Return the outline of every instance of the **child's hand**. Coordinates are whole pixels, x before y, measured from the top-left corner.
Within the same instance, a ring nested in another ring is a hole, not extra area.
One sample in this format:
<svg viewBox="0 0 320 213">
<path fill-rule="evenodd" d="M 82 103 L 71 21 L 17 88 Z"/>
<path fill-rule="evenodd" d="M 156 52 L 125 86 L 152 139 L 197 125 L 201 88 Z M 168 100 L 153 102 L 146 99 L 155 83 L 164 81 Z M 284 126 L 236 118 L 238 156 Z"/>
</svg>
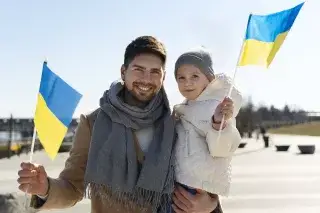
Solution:
<svg viewBox="0 0 320 213">
<path fill-rule="evenodd" d="M 225 121 L 226 121 L 231 118 L 232 118 L 233 113 L 234 109 L 234 105 L 232 99 L 228 97 L 226 97 L 217 107 L 214 113 L 214 123 L 221 123 L 223 115 L 225 116 Z"/>
</svg>

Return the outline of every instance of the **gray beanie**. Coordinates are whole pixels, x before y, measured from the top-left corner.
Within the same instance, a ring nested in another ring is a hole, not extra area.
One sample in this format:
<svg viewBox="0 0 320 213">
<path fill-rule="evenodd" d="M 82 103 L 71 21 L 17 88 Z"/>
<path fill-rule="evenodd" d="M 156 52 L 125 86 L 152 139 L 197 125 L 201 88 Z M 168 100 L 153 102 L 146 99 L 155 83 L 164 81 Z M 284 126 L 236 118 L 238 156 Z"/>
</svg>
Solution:
<svg viewBox="0 0 320 213">
<path fill-rule="evenodd" d="M 203 74 L 205 74 L 209 80 L 213 79 L 214 75 L 214 71 L 212 67 L 212 61 L 210 53 L 204 49 L 198 49 L 196 50 L 190 51 L 182 54 L 177 60 L 175 64 L 175 68 L 174 73 L 176 79 L 177 73 L 177 71 L 179 67 L 185 64 L 190 64 L 195 66 L 201 70 Z"/>
</svg>

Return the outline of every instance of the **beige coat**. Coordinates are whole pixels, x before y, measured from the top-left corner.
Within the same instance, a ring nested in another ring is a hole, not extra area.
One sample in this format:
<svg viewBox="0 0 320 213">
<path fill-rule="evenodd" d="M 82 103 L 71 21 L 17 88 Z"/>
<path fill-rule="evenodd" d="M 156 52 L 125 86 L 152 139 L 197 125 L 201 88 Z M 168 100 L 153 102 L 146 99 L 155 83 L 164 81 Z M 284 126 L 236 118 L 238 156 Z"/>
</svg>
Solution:
<svg viewBox="0 0 320 213">
<path fill-rule="evenodd" d="M 32 196 L 31 203 L 31 207 L 41 210 L 54 209 L 61 209 L 74 206 L 77 202 L 81 201 L 84 195 L 84 178 L 91 138 L 92 119 L 97 110 L 87 116 L 83 115 L 80 116 L 80 121 L 75 134 L 74 139 L 73 146 L 64 168 L 57 179 L 49 178 L 49 190 L 46 202 L 42 205 L 38 198 L 36 196 Z M 136 209 L 124 209 L 123 205 L 113 202 L 111 205 L 105 201 L 102 202 L 98 197 L 93 197 L 91 200 L 91 213 L 139 213 L 143 211 Z"/>
<path fill-rule="evenodd" d="M 39 210 L 58 209 L 68 208 L 74 206 L 77 202 L 81 201 L 84 195 L 84 178 L 88 156 L 92 132 L 91 131 L 93 123 L 93 119 L 98 110 L 97 110 L 88 115 L 81 115 L 79 124 L 75 133 L 73 141 L 73 146 L 67 159 L 63 170 L 57 179 L 49 178 L 49 190 L 47 200 L 42 204 L 37 196 L 32 196 L 30 206 Z M 147 213 L 151 213 L 150 209 L 146 211 L 137 208 L 133 209 L 128 209 L 119 203 L 103 201 L 97 197 L 91 197 L 91 213 L 139 213 L 143 212 Z M 220 205 L 214 212 L 218 213 L 222 212 Z"/>
</svg>

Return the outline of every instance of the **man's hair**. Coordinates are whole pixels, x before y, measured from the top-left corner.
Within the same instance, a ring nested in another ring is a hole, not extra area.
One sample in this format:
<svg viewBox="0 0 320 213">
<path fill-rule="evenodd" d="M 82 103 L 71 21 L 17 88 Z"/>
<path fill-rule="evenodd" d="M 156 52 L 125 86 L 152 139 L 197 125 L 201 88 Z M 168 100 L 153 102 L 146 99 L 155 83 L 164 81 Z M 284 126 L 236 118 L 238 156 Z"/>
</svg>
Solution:
<svg viewBox="0 0 320 213">
<path fill-rule="evenodd" d="M 127 67 L 137 55 L 144 54 L 153 54 L 159 57 L 160 57 L 163 62 L 164 65 L 166 61 L 166 51 L 164 45 L 158 40 L 155 37 L 151 36 L 141 36 L 139 37 L 138 37 L 129 44 L 126 48 L 124 58 L 124 66 Z"/>
</svg>

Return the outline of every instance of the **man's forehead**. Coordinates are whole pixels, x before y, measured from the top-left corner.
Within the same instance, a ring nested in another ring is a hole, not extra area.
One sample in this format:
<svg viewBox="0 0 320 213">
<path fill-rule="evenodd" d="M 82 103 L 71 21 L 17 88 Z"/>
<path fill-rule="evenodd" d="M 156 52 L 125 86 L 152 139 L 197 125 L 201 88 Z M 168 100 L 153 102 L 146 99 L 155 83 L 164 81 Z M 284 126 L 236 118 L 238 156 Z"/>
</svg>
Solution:
<svg viewBox="0 0 320 213">
<path fill-rule="evenodd" d="M 139 54 L 141 55 L 137 55 L 132 61 L 132 64 L 137 65 L 143 66 L 142 65 L 144 64 L 149 65 L 154 64 L 154 66 L 159 66 L 163 65 L 163 62 L 160 57 L 157 56 L 152 54 Z"/>
</svg>

